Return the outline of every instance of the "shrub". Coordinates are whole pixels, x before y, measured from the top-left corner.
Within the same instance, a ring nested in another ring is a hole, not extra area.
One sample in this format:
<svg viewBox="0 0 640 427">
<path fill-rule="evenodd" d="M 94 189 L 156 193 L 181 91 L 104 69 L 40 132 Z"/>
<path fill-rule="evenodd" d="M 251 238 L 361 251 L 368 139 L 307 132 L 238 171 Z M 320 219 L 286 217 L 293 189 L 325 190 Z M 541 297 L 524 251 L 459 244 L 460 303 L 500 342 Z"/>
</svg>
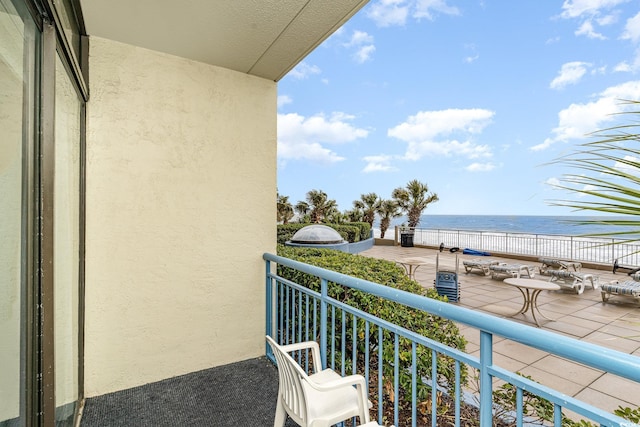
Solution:
<svg viewBox="0 0 640 427">
<path fill-rule="evenodd" d="M 438 295 L 435 289 L 425 289 L 418 283 L 408 278 L 401 267 L 390 261 L 371 258 L 326 249 L 286 247 L 279 245 L 278 254 L 285 257 L 419 295 L 444 301 L 446 298 Z M 454 348 L 464 351 L 466 343 L 458 328 L 452 321 L 418 310 L 360 291 L 333 283 L 329 283 L 328 295 L 344 303 L 401 326 Z M 353 322 L 348 320 L 344 323 L 345 333 L 343 344 L 341 319 L 337 316 L 334 333 L 336 341 L 335 349 L 344 349 L 346 363 L 351 364 L 352 343 L 356 341 L 358 372 L 363 372 L 365 364 L 364 357 L 365 353 L 364 320 L 360 319 L 357 326 L 358 338 L 353 340 Z M 411 342 L 401 337 L 399 351 L 400 368 L 399 373 L 400 395 L 398 399 L 401 410 L 407 410 L 411 403 Z M 391 407 L 395 398 L 393 391 L 394 369 L 394 338 L 391 332 L 385 331 L 383 338 L 383 376 L 385 407 Z M 438 355 L 436 382 L 441 386 L 449 388 L 455 384 L 455 361 L 448 356 Z M 320 279 L 293 269 L 279 266 L 278 271 L 280 275 L 312 290 L 320 293 Z M 431 365 L 432 351 L 422 346 L 417 346 L 417 378 L 431 378 Z M 378 329 L 371 326 L 369 334 L 369 345 L 368 354 L 375 355 L 378 347 Z M 418 403 L 426 401 L 429 397 L 430 386 L 418 380 Z M 461 369 L 461 385 L 466 384 L 466 369 L 463 365 Z M 341 350 L 337 350 L 333 355 L 334 360 L 341 360 L 342 356 Z M 370 375 L 372 379 L 377 378 L 377 372 Z M 377 403 L 377 396 L 372 396 L 371 400 Z M 373 362 L 372 370 L 379 369 Z M 351 366 L 347 366 L 346 371 L 350 372 Z"/>
</svg>

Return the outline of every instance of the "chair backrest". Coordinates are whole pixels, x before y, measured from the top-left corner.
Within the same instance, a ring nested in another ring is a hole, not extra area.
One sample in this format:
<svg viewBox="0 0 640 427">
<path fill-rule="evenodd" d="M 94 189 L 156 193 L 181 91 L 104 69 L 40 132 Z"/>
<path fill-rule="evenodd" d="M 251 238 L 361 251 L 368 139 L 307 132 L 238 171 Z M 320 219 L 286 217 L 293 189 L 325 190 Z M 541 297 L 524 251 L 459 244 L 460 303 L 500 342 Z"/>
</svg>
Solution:
<svg viewBox="0 0 640 427">
<path fill-rule="evenodd" d="M 279 379 L 279 392 L 281 401 L 287 409 L 289 416 L 300 425 L 306 425 L 307 421 L 307 404 L 302 382 L 307 380 L 308 376 L 293 358 L 287 353 L 270 337 L 266 336 L 267 341 L 272 349 L 277 362 Z"/>
</svg>

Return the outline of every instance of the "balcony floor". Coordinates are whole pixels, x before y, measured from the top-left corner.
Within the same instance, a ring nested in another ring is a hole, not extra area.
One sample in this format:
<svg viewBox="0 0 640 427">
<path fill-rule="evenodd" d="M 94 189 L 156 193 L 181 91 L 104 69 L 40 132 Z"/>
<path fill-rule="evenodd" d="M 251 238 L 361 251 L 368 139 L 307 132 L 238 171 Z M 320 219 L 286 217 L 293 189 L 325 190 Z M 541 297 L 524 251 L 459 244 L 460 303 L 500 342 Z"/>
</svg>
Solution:
<svg viewBox="0 0 640 427">
<path fill-rule="evenodd" d="M 83 412 L 81 427 L 172 426 L 272 426 L 275 412 L 278 383 L 277 368 L 266 357 L 261 357 L 193 373 L 93 398 L 87 399 Z M 286 427 L 297 425 L 288 419 Z"/>
<path fill-rule="evenodd" d="M 619 351 L 640 356 L 640 302 L 628 297 L 612 295 L 607 303 L 602 302 L 600 289 L 593 290 L 587 284 L 582 295 L 577 295 L 573 290 L 547 291 L 540 294 L 538 301 L 541 312 L 554 321 L 538 318 L 543 329 Z M 494 363 L 512 371 L 531 376 L 534 380 L 611 412 L 619 406 L 640 407 L 640 384 L 617 377 L 509 340 L 494 337 Z M 522 305 L 522 296 L 516 288 L 503 284 L 501 280 L 473 272 L 466 274 L 462 263 L 465 259 L 484 258 L 510 263 L 520 263 L 540 267 L 541 262 L 494 257 L 479 257 L 458 253 L 460 299 L 457 305 L 532 326 L 536 326 L 529 314 L 512 316 Z M 359 255 L 396 261 L 403 258 L 421 257 L 429 260 L 426 265 L 420 266 L 416 273 L 416 280 L 425 287 L 433 287 L 436 274 L 436 256 L 439 255 L 439 269 L 451 271 L 455 269 L 455 255 L 446 250 L 441 253 L 436 249 L 417 247 L 385 246 L 377 245 Z M 460 324 L 461 331 L 468 340 L 467 352 L 479 356 L 479 331 Z M 582 268 L 582 272 L 595 274 L 602 284 L 617 279 L 622 281 L 630 279 L 628 275 L 619 272 L 614 275 L 611 270 L 594 270 Z M 547 276 L 537 275 L 533 278 L 548 280 Z"/>
</svg>

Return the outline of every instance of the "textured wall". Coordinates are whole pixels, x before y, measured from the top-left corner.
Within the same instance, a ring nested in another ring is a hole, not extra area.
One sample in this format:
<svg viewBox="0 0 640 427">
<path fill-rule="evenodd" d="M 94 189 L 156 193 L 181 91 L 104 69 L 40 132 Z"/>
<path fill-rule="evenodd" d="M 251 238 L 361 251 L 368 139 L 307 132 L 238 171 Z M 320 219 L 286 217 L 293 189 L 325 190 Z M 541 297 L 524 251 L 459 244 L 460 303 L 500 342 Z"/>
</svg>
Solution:
<svg viewBox="0 0 640 427">
<path fill-rule="evenodd" d="M 99 38 L 92 38 L 90 52 L 91 98 L 88 105 L 87 138 L 86 315 L 85 393 L 89 397 L 189 372 L 257 356 L 264 353 L 264 268 L 261 253 L 275 250 L 276 146 L 276 83 L 259 78 Z"/>
</svg>

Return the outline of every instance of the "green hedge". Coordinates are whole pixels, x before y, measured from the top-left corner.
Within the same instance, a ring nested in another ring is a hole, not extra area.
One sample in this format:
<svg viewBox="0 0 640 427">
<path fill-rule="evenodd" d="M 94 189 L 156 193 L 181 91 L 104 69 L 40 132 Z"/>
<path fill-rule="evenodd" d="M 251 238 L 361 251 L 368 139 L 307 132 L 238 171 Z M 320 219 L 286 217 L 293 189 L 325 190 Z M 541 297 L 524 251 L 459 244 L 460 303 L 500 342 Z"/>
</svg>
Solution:
<svg viewBox="0 0 640 427">
<path fill-rule="evenodd" d="M 369 224 L 365 222 L 358 222 L 356 223 L 332 224 L 322 224 L 335 229 L 345 241 L 352 243 L 368 239 L 370 235 L 371 228 Z M 304 223 L 291 223 L 287 224 L 279 224 L 277 227 L 277 244 L 283 244 L 291 239 L 296 232 L 302 228 L 312 224 Z"/>
<path fill-rule="evenodd" d="M 279 245 L 278 254 L 285 257 L 366 280 L 427 297 L 445 301 L 446 297 L 440 297 L 434 288 L 425 289 L 418 283 L 408 278 L 402 268 L 390 261 L 372 258 L 326 249 L 290 247 Z M 464 351 L 466 343 L 457 326 L 451 321 L 347 287 L 330 282 L 328 292 L 329 296 L 373 315 L 450 346 Z M 392 391 L 393 377 L 394 337 L 388 330 L 384 335 L 383 355 L 384 359 L 383 372 L 386 407 L 393 401 Z M 408 339 L 400 339 L 400 381 L 401 395 L 409 397 L 400 402 L 402 406 L 410 405 L 411 386 L 409 374 L 411 365 L 411 345 Z M 278 266 L 278 272 L 282 276 L 315 291 L 320 292 L 320 279 L 293 269 Z M 438 375 L 437 383 L 448 388 L 455 383 L 455 360 L 439 354 L 437 368 Z M 431 378 L 431 350 L 418 345 L 417 352 L 418 378 Z M 357 344 L 358 364 L 358 372 L 363 372 L 365 348 L 364 331 L 364 321 L 359 319 Z M 353 327 L 351 320 L 346 321 L 345 349 L 347 364 L 351 361 Z M 369 337 L 369 354 L 377 354 L 378 342 L 378 333 L 376 328 L 371 325 Z M 421 403 L 429 398 L 430 387 L 419 381 L 418 388 L 418 398 Z M 336 348 L 341 348 L 342 342 L 340 317 L 335 326 L 336 339 L 341 342 L 336 344 Z M 467 378 L 466 366 L 462 366 L 461 378 L 462 385 L 466 384 Z M 333 356 L 340 357 L 341 353 Z"/>
</svg>

